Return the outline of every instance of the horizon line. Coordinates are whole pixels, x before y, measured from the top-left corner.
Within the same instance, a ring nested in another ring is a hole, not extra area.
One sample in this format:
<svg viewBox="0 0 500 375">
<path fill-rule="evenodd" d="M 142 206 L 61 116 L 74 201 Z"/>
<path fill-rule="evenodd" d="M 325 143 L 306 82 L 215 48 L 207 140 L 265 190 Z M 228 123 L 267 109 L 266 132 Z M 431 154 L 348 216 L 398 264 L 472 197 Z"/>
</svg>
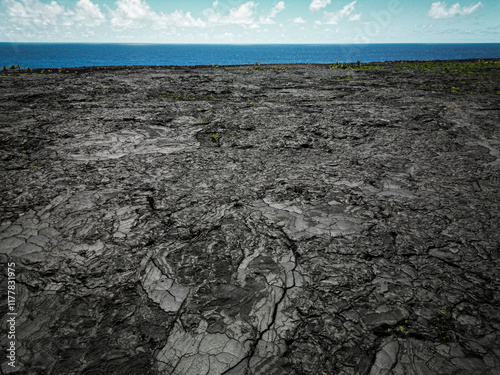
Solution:
<svg viewBox="0 0 500 375">
<path fill-rule="evenodd" d="M 395 42 L 393 43 L 389 42 L 381 43 L 383 42 L 371 43 L 370 42 L 364 43 L 173 43 L 151 42 L 91 42 L 71 41 L 63 42 L 57 41 L 37 42 L 15 41 L 0 41 L 0 44 L 112 44 L 135 45 L 208 45 L 206 46 L 213 45 L 228 46 L 232 45 L 237 46 L 243 46 L 270 45 L 268 46 L 277 45 L 305 45 L 303 46 L 312 45 L 310 46 L 317 45 L 391 45 L 414 44 L 432 45 L 451 44 L 461 45 L 466 44 L 500 44 L 499 42 Z"/>
</svg>

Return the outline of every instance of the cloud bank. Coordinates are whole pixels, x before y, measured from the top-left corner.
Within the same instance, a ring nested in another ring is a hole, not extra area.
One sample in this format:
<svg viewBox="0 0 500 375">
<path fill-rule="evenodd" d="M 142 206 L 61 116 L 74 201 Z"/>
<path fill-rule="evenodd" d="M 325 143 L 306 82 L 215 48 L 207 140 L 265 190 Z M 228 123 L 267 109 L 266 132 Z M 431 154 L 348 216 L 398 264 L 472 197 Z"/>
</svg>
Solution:
<svg viewBox="0 0 500 375">
<path fill-rule="evenodd" d="M 356 1 L 357 0 L 345 5 L 341 10 L 333 12 L 324 12 L 324 19 L 321 23 L 321 21 L 316 22 L 319 24 L 323 23 L 324 24 L 336 24 L 340 21 L 346 19 L 349 21 L 360 21 L 361 14 L 354 13 Z"/>
<path fill-rule="evenodd" d="M 447 8 L 445 2 L 433 2 L 430 9 L 428 12 L 428 16 L 434 19 L 438 19 L 449 18 L 459 15 L 467 15 L 475 12 L 478 8 L 482 6 L 482 2 L 478 2 L 477 4 L 466 7 L 462 7 L 457 3 Z"/>
</svg>

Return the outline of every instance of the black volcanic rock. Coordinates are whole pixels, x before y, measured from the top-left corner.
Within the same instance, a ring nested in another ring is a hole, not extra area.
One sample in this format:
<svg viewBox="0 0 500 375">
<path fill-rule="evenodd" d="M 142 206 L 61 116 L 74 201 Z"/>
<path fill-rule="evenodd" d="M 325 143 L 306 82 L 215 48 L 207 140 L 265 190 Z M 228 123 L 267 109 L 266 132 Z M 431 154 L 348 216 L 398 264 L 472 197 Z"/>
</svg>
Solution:
<svg viewBox="0 0 500 375">
<path fill-rule="evenodd" d="M 16 361 L 14 369 L 4 357 L 0 367 L 3 374 L 170 374 L 174 375 L 263 374 L 499 374 L 500 362 L 500 194 L 500 71 L 498 62 L 452 62 L 445 71 L 436 63 L 381 63 L 354 69 L 332 69 L 326 65 L 281 65 L 189 67 L 117 67 L 0 74 L 1 171 L 0 242 L 2 301 L 7 301 L 7 263 L 15 263 Z M 7 316 L 2 321 L 2 349 L 9 346 Z"/>
</svg>

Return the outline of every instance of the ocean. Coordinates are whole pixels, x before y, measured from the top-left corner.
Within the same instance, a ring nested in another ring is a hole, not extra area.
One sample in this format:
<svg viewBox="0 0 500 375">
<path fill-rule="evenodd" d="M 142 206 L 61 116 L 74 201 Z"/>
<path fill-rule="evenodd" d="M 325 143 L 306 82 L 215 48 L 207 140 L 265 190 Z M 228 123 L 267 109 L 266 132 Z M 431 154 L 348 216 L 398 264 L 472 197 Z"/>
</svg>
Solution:
<svg viewBox="0 0 500 375">
<path fill-rule="evenodd" d="M 320 45 L 201 45 L 143 44 L 80 44 L 70 43 L 66 44 L 34 43 L 0 43 L 0 66 L 18 65 L 22 67 L 45 68 L 96 66 L 171 65 L 185 66 L 190 65 L 225 65 L 285 63 L 323 63 L 346 62 L 373 62 L 397 60 L 444 60 L 482 58 L 500 58 L 500 43 L 490 44 L 384 44 Z"/>
</svg>

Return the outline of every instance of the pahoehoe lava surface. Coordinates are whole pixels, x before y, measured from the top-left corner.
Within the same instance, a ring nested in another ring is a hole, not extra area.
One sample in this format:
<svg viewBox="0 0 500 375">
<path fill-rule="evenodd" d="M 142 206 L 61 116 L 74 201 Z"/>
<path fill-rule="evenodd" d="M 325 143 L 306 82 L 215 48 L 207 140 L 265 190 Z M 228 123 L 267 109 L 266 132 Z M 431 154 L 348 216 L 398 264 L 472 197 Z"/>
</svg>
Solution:
<svg viewBox="0 0 500 375">
<path fill-rule="evenodd" d="M 3 353 L 1 369 L 4 374 L 166 374 L 181 375 L 298 374 L 500 374 L 500 194 L 500 70 L 497 62 L 475 69 L 474 62 L 461 62 L 444 69 L 418 69 L 430 63 L 382 63 L 357 69 L 332 69 L 327 65 L 281 65 L 178 67 L 124 67 L 0 73 L 1 171 L 1 216 L 0 241 L 2 312 L 7 313 L 7 262 L 16 264 L 16 369 L 8 365 Z M 7 319 L 2 319 L 2 348 L 7 347 Z"/>
</svg>

